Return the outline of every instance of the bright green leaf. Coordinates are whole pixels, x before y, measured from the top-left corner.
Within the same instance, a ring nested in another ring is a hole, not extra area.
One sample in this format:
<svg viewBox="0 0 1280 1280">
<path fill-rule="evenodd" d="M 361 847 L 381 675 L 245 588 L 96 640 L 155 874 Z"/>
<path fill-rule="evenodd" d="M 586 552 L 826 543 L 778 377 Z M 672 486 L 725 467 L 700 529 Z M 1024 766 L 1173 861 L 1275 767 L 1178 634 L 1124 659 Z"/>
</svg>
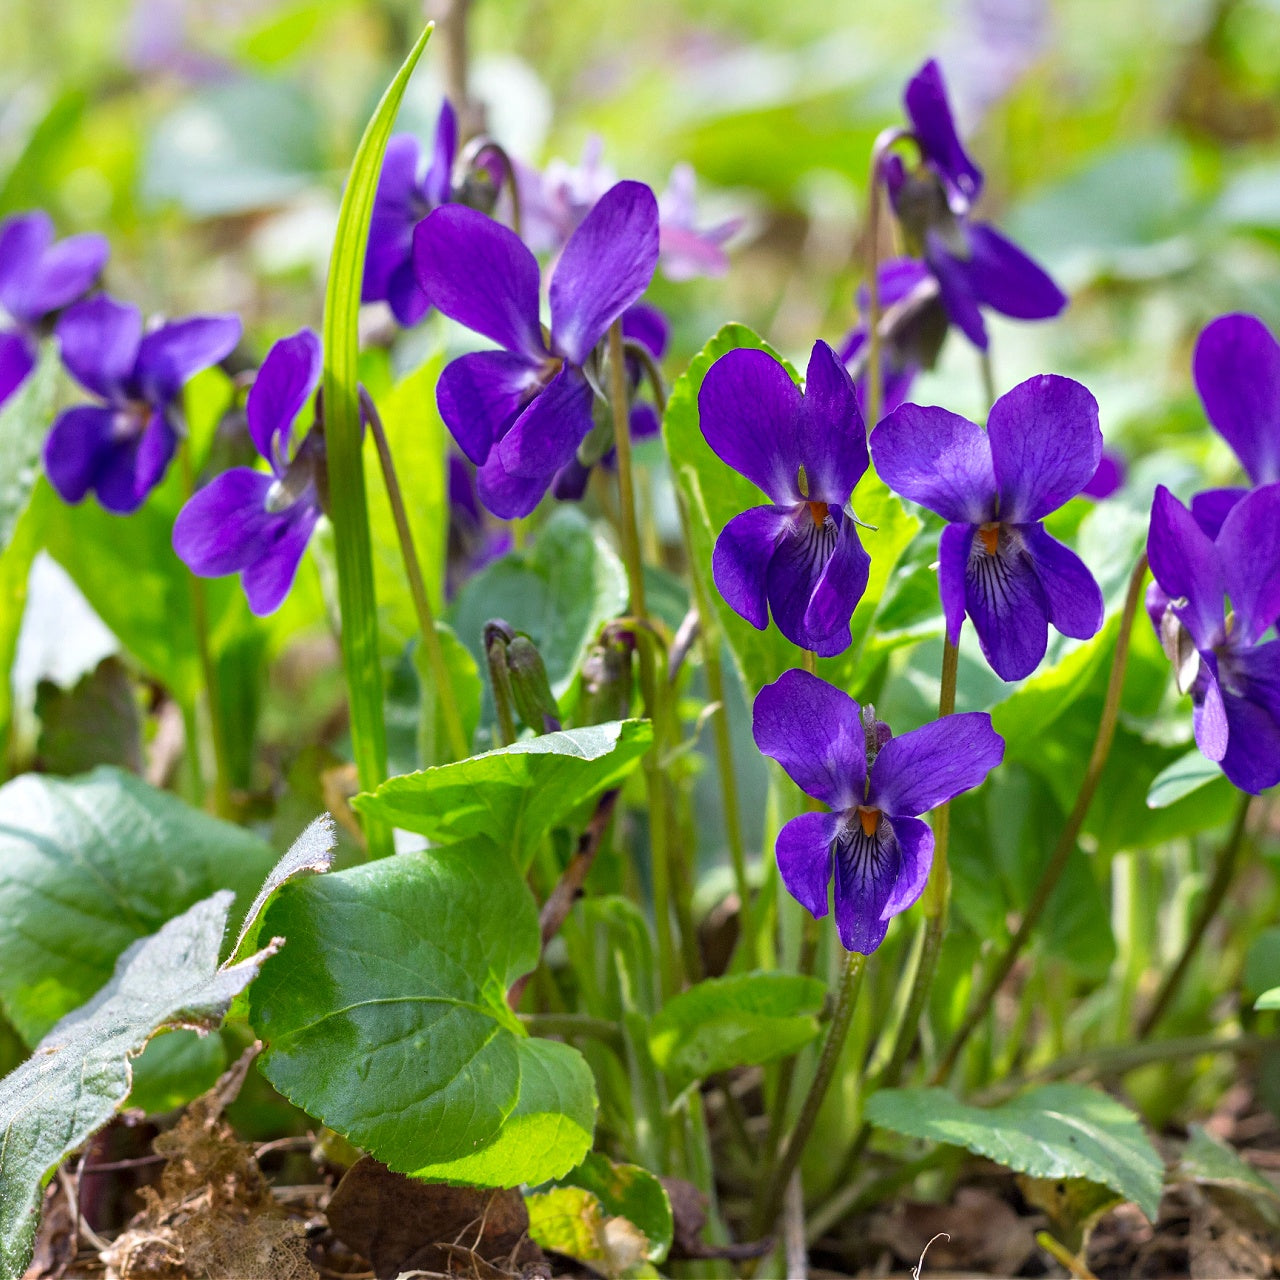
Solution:
<svg viewBox="0 0 1280 1280">
<path fill-rule="evenodd" d="M 651 744 L 651 729 L 647 721 L 628 720 L 542 735 L 478 756 L 389 780 L 373 792 L 357 796 L 352 804 L 360 813 L 439 842 L 485 836 L 525 865 L 545 834 L 603 791 L 619 786 Z"/>
<path fill-rule="evenodd" d="M 966 1148 L 1016 1171 L 1040 1178 L 1084 1178 L 1108 1187 L 1136 1204 L 1153 1223 L 1158 1213 L 1164 1165 L 1134 1113 L 1104 1093 L 1070 1082 L 1042 1086 L 991 1109 L 966 1105 L 942 1088 L 880 1090 L 868 1100 L 866 1112 L 869 1122 L 905 1135 Z"/>
<path fill-rule="evenodd" d="M 826 997 L 826 986 L 815 978 L 779 973 L 751 973 L 703 981 L 670 999 L 651 1022 L 650 1045 L 654 1060 L 671 1078 L 677 1090 L 696 1080 L 736 1067 L 760 1064 L 793 1054 L 819 1034 L 819 1016 Z"/>
<path fill-rule="evenodd" d="M 1280 985 L 1266 991 L 1259 996 L 1254 1005 L 1254 1009 L 1262 1011 L 1280 1009 Z"/>
<path fill-rule="evenodd" d="M 1209 760 L 1197 749 L 1193 749 L 1161 770 L 1149 787 L 1146 798 L 1147 807 L 1151 809 L 1164 809 L 1221 777 L 1221 770 L 1218 764 Z"/>
</svg>

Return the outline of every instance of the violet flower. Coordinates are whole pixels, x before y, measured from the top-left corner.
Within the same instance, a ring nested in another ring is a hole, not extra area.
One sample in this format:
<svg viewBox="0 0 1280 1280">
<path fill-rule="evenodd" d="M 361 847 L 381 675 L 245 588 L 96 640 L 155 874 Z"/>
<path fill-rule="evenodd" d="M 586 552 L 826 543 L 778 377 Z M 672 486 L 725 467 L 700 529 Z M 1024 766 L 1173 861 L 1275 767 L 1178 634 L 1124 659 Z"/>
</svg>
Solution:
<svg viewBox="0 0 1280 1280">
<path fill-rule="evenodd" d="M 867 585 L 870 558 L 859 542 L 855 520 L 844 508 L 868 464 L 865 431 L 852 380 L 831 347 L 819 340 L 812 349 L 803 395 L 785 368 L 766 351 L 742 348 L 725 353 L 709 368 L 699 393 L 700 426 L 709 446 L 724 462 L 763 490 L 772 504 L 752 508 L 732 518 L 718 536 L 712 562 L 714 581 L 728 605 L 759 630 L 766 629 L 769 613 L 786 639 L 821 656 L 835 656 L 850 645 L 850 618 Z"/>
<path fill-rule="evenodd" d="M 100 294 L 71 306 L 56 325 L 63 362 L 75 380 L 105 403 L 77 405 L 59 414 L 44 445 L 44 466 L 51 483 L 65 502 L 78 503 L 92 490 L 104 508 L 119 515 L 134 512 L 163 477 L 176 448 L 181 428 L 181 392 L 188 379 L 226 357 L 238 342 L 242 327 L 236 315 L 200 316 L 165 324 L 145 334 L 139 310 Z"/>
<path fill-rule="evenodd" d="M 1004 740 L 993 730 L 989 714 L 974 712 L 949 715 L 898 737 L 845 693 L 806 671 L 790 670 L 756 696 L 752 729 L 759 750 L 779 763 L 801 790 L 831 807 L 829 812 L 808 812 L 789 821 L 779 833 L 775 852 L 786 890 L 817 919 L 827 915 L 833 873 L 835 914 L 840 941 L 848 950 L 868 954 L 882 943 L 891 917 L 909 908 L 921 895 L 929 876 L 934 846 L 933 832 L 920 816 L 981 783 L 1004 756 Z"/>
<path fill-rule="evenodd" d="M 923 368 L 932 368 L 946 335 L 949 320 L 938 299 L 938 288 L 927 265 L 912 258 L 897 258 L 881 263 L 878 269 L 878 299 L 881 310 L 881 414 L 887 414 L 904 402 L 917 375 Z M 860 410 L 866 415 L 867 369 L 870 298 L 865 284 L 858 289 L 856 301 L 861 316 L 856 326 L 847 334 L 839 350 L 839 356 L 854 378 Z"/>
<path fill-rule="evenodd" d="M 272 613 L 286 598 L 321 511 L 320 487 L 324 484 L 324 448 L 318 431 L 310 431 L 295 451 L 291 441 L 293 424 L 317 386 L 321 371 L 321 346 L 318 337 L 307 328 L 275 343 L 269 351 L 247 396 L 246 411 L 249 433 L 258 452 L 270 465 L 270 474 L 246 467 L 233 468 L 215 477 L 186 503 L 173 526 L 173 546 L 180 559 L 198 576 L 215 577 L 238 572 L 252 612 L 260 616 Z"/>
<path fill-rule="evenodd" d="M 415 231 L 414 258 L 419 280 L 441 312 L 499 344 L 501 349 L 464 354 L 446 367 L 436 388 L 439 410 L 461 448 L 477 466 L 480 499 L 491 512 L 506 518 L 528 515 L 537 505 L 557 472 L 570 461 L 592 428 L 593 388 L 586 369 L 594 370 L 597 346 L 611 324 L 642 295 L 651 280 L 658 253 L 657 204 L 652 192 L 641 183 L 621 182 L 606 193 L 568 241 L 549 282 L 551 332 L 545 337 L 539 317 L 539 268 L 532 253 L 513 232 L 470 208 L 450 204 L 434 211 Z"/>
<path fill-rule="evenodd" d="M 872 432 L 871 447 L 878 474 L 898 493 L 948 520 L 939 545 L 939 586 L 950 643 L 957 644 L 966 612 L 973 621 L 983 653 L 996 673 L 1009 682 L 1032 673 L 1045 654 L 1049 624 L 1067 636 L 1085 640 L 1098 632 L 1105 612 L 1101 592 L 1084 562 L 1045 531 L 1041 520 L 1083 490 L 1095 473 L 1103 449 L 1096 402 L 1086 388 L 1066 377 L 1043 375 L 1020 384 L 998 400 L 991 410 L 986 430 L 940 407 L 901 406 Z"/>
<path fill-rule="evenodd" d="M 1105 500 L 1120 490 L 1125 482 L 1127 471 L 1127 465 L 1123 456 L 1114 451 L 1104 448 L 1094 475 L 1081 491 L 1081 495 L 1098 500 Z"/>
<path fill-rule="evenodd" d="M 697 179 L 691 165 L 682 162 L 673 168 L 666 188 L 658 197 L 660 225 L 660 263 L 663 273 L 669 280 L 680 282 L 699 277 L 722 276 L 728 271 L 729 261 L 724 245 L 742 228 L 742 218 L 732 218 L 709 227 L 698 228 L 695 193 Z"/>
<path fill-rule="evenodd" d="M 1280 617 L 1280 484 L 1270 484 L 1244 495 L 1227 513 L 1215 538 L 1210 539 L 1193 516 L 1163 485 L 1155 491 L 1148 540 L 1148 556 L 1155 581 L 1148 590 L 1147 607 L 1162 644 L 1173 662 L 1179 690 L 1192 696 L 1194 731 L 1198 747 L 1239 789 L 1256 794 L 1280 782 L 1280 638 L 1263 639 Z"/>
<path fill-rule="evenodd" d="M 110 251 L 105 237 L 93 234 L 75 235 L 55 243 L 52 220 L 41 210 L 4 219 L 0 224 L 0 322 L 0 385 L 0 404 L 4 403 L 30 373 L 36 361 L 41 328 L 50 316 L 78 299 L 94 285 Z"/>
<path fill-rule="evenodd" d="M 447 490 L 449 505 L 449 522 L 447 540 L 445 589 L 446 600 L 452 600 L 467 578 L 513 549 L 513 541 L 509 527 L 493 520 L 480 504 L 475 490 L 475 473 L 473 464 L 458 454 L 450 452 L 447 459 Z"/>
<path fill-rule="evenodd" d="M 959 142 L 940 69 L 930 60 L 908 84 L 904 100 L 922 162 L 910 172 L 897 154 L 888 156 L 880 170 L 911 255 L 924 259 L 938 282 L 941 300 L 950 318 L 981 351 L 989 346 L 981 308 L 986 307 L 1013 318 L 1030 320 L 1054 317 L 1065 308 L 1068 299 L 1040 266 L 993 227 L 968 217 L 969 205 L 982 189 L 982 174 Z"/>
<path fill-rule="evenodd" d="M 418 139 L 410 134 L 396 134 L 388 142 L 372 210 L 361 297 L 364 302 L 387 301 L 397 321 L 407 328 L 419 323 L 431 304 L 416 276 L 413 264 L 413 234 L 415 226 L 434 209 L 450 201 L 452 174 L 457 146 L 457 119 L 451 103 L 445 98 L 438 117 L 433 148 L 429 163 L 423 166 Z"/>
<path fill-rule="evenodd" d="M 1214 320 L 1201 332 L 1193 357 L 1193 372 L 1197 389 L 1209 420 L 1234 451 L 1254 486 L 1280 481 L 1280 345 L 1261 320 L 1248 314 L 1230 314 Z M 1216 535 L 1229 511 L 1248 491 L 1243 488 L 1224 488 L 1197 494 L 1192 501 L 1192 513 L 1211 538 Z"/>
<path fill-rule="evenodd" d="M 613 433 L 611 416 L 606 413 L 597 415 L 595 428 L 573 459 L 557 472 L 552 485 L 552 492 L 559 500 L 578 501 L 584 496 L 595 461 L 610 471 L 616 464 L 616 450 L 612 445 Z M 644 347 L 655 362 L 660 361 L 665 354 L 669 338 L 669 325 L 661 310 L 644 303 L 637 303 L 626 310 L 621 318 L 624 340 Z M 650 401 L 636 398 L 644 375 L 640 360 L 629 352 L 626 357 L 626 376 L 629 398 L 629 433 L 633 444 L 652 438 L 660 432 L 661 424 L 656 408 Z M 593 436 L 601 435 L 601 443 L 592 449 Z M 600 451 L 607 443 L 607 448 L 601 457 Z"/>
</svg>

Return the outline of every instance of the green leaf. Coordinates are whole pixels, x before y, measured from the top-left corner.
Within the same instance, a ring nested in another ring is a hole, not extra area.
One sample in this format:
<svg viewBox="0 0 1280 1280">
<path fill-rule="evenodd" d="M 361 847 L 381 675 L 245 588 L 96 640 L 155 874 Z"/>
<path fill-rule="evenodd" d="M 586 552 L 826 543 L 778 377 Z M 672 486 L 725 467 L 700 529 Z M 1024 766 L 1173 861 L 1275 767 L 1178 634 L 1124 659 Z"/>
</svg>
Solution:
<svg viewBox="0 0 1280 1280">
<path fill-rule="evenodd" d="M 644 1233 L 626 1217 L 610 1215 L 595 1192 L 576 1186 L 562 1186 L 526 1197 L 530 1237 L 541 1247 L 588 1264 L 592 1271 L 614 1280 L 624 1277 L 656 1276 L 657 1272 L 646 1262 L 651 1243 Z"/>
<path fill-rule="evenodd" d="M 1254 1005 L 1255 1010 L 1263 1011 L 1280 1009 L 1280 985 L 1266 991 L 1258 997 Z"/>
<path fill-rule="evenodd" d="M 28 1043 L 34 1043 L 59 1018 L 81 1004 L 109 978 L 118 956 L 130 945 L 220 887 L 230 889 L 247 900 L 274 862 L 267 845 L 243 829 L 207 816 L 133 776 L 106 766 L 73 780 L 26 774 L 0 788 L 0 1003 Z"/>
<path fill-rule="evenodd" d="M 119 659 L 109 655 L 68 690 L 44 679 L 37 686 L 35 711 L 41 725 L 36 749 L 37 767 L 43 773 L 66 775 L 80 774 L 100 765 L 115 765 L 135 773 L 143 771 L 142 718 L 138 695 L 131 673 Z"/>
<path fill-rule="evenodd" d="M 608 1216 L 625 1218 L 642 1232 L 648 1244 L 646 1255 L 649 1261 L 660 1264 L 666 1257 L 673 1239 L 674 1225 L 670 1199 L 661 1181 L 647 1170 L 634 1164 L 616 1163 L 600 1153 L 590 1153 L 579 1166 L 561 1180 L 562 1185 L 574 1186 L 593 1193 Z"/>
<path fill-rule="evenodd" d="M 269 963 L 250 993 L 250 1021 L 267 1046 L 260 1068 L 275 1087 L 309 1113 L 399 1172 L 491 1186 L 551 1177 L 575 1164 L 590 1142 L 595 1090 L 575 1051 L 562 1046 L 532 1048 L 505 999 L 508 988 L 537 964 L 541 945 L 535 903 L 518 870 L 505 853 L 479 840 L 372 863 L 333 875 L 287 886 L 267 909 L 261 929 L 288 937 L 290 945 Z"/>
<path fill-rule="evenodd" d="M 880 1090 L 867 1101 L 866 1115 L 869 1122 L 902 1134 L 966 1148 L 1014 1170 L 1040 1178 L 1084 1178 L 1108 1187 L 1136 1204 L 1153 1223 L 1158 1213 L 1163 1177 L 1163 1164 L 1134 1113 L 1102 1092 L 1069 1082 L 1042 1086 L 996 1107 L 982 1108 L 966 1105 L 941 1088 Z"/>
<path fill-rule="evenodd" d="M 18 522 L 29 503 L 40 471 L 41 448 L 51 426 L 60 370 L 57 340 L 49 339 L 41 344 L 36 365 L 23 383 L 0 407 L 0 554 L 8 548 Z"/>
<path fill-rule="evenodd" d="M 650 746 L 652 734 L 648 721 L 627 720 L 541 735 L 478 756 L 388 780 L 374 792 L 358 795 L 351 803 L 358 812 L 441 843 L 463 838 L 486 837 L 526 866 L 544 835 L 601 793 L 620 784 Z"/>
<path fill-rule="evenodd" d="M 364 264 L 370 220 L 384 153 L 406 86 L 434 28 L 428 23 L 380 101 L 360 141 L 342 199 L 326 287 L 323 328 L 323 387 L 330 510 L 337 564 L 342 648 L 347 683 L 352 747 L 361 787 L 374 788 L 386 777 L 387 751 L 375 586 L 362 449 L 362 428 L 358 381 L 359 316 Z M 366 823 L 365 833 L 372 857 L 393 853 L 390 831 L 375 820 Z"/>
<path fill-rule="evenodd" d="M 1176 1176 L 1187 1181 L 1221 1187 L 1247 1197 L 1273 1226 L 1280 1226 L 1280 1189 L 1244 1160 L 1235 1149 L 1212 1138 L 1202 1126 L 1193 1123 L 1189 1128 L 1190 1138 L 1175 1169 Z"/>
<path fill-rule="evenodd" d="M 823 982 L 806 976 L 760 972 L 703 981 L 669 1000 L 650 1024 L 650 1046 L 655 1062 L 670 1076 L 677 1091 L 697 1079 L 735 1067 L 760 1064 L 791 1055 L 819 1035 L 819 1017 L 827 994 Z"/>
<path fill-rule="evenodd" d="M 184 1105 L 213 1087 L 227 1066 L 226 1046 L 219 1035 L 204 1035 L 185 1029 L 176 1029 L 156 1035 L 133 1062 L 131 1086 L 127 1099 L 127 1107 L 152 1115 L 168 1112 Z"/>
<path fill-rule="evenodd" d="M 436 629 L 447 670 L 468 742 L 473 741 L 480 721 L 484 687 L 475 659 L 447 624 L 437 621 Z M 440 701 L 436 694 L 436 682 L 420 643 L 413 650 L 413 665 L 418 678 L 420 693 L 417 745 L 418 760 L 424 765 L 434 765 L 451 760 L 452 752 Z"/>
<path fill-rule="evenodd" d="M 624 612 L 628 600 L 625 569 L 607 541 L 575 506 L 560 506 L 539 532 L 531 551 L 511 553 L 480 571 L 463 586 L 447 615 L 450 624 L 484 670 L 486 661 L 481 644 L 486 622 L 499 617 L 530 637 L 541 654 L 555 695 L 560 698 L 570 685 L 588 647 L 604 623 Z"/>
<path fill-rule="evenodd" d="M 43 1185 L 54 1167 L 111 1119 L 130 1091 L 131 1061 L 160 1028 L 181 1027 L 209 1031 L 217 1028 L 233 998 L 255 977 L 268 951 L 219 969 L 218 958 L 233 894 L 225 890 L 193 906 L 149 937 L 139 939 L 121 956 L 111 979 L 90 1001 L 58 1022 L 37 1046 L 32 1057 L 0 1083 L 0 1269 L 2 1275 L 21 1276 L 30 1258 Z"/>
<path fill-rule="evenodd" d="M 46 481 L 36 486 L 31 500 L 16 525 L 8 546 L 0 554 L 0 742 L 8 741 L 12 707 L 12 671 L 25 610 L 31 566 L 42 543 L 49 509 L 56 500 Z"/>
<path fill-rule="evenodd" d="M 1221 777 L 1221 770 L 1219 765 L 1209 760 L 1197 749 L 1193 749 L 1161 770 L 1149 787 L 1146 798 L 1147 807 L 1151 809 L 1164 809 Z"/>
</svg>

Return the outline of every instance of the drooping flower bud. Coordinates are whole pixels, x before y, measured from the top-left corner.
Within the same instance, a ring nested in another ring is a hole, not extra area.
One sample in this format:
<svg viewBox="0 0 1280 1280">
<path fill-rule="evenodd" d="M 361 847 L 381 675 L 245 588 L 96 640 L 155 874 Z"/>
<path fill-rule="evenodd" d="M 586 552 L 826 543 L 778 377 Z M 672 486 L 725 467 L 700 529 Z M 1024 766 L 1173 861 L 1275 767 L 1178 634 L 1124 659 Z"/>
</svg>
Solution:
<svg viewBox="0 0 1280 1280">
<path fill-rule="evenodd" d="M 628 630 L 607 629 L 588 652 L 581 667 L 581 690 L 578 719 L 583 724 L 593 724 L 625 718 L 629 715 L 633 683 L 632 672 L 632 657 L 635 646 L 633 633 Z"/>
</svg>

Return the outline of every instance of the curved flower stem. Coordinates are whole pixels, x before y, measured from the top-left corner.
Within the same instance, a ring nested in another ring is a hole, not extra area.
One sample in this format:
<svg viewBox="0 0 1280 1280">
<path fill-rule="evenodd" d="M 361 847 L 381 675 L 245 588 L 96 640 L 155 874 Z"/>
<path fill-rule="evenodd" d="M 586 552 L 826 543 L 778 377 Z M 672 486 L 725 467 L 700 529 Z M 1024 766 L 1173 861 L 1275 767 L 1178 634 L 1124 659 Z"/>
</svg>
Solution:
<svg viewBox="0 0 1280 1280">
<path fill-rule="evenodd" d="M 933 1078 L 934 1085 L 946 1082 L 967 1040 L 982 1019 L 1028 941 L 1068 863 L 1098 785 L 1113 742 L 1119 712 L 1133 623 L 1139 607 L 1148 561 L 1143 552 L 1132 573 L 1120 623 L 1104 705 L 1093 747 L 1076 801 L 1016 931 L 989 974 L 970 1010 L 947 1046 Z"/>
<path fill-rule="evenodd" d="M 851 951 L 847 957 L 831 1021 L 814 1077 L 805 1096 L 798 1119 L 765 1184 L 753 1212 L 751 1235 L 755 1239 L 770 1230 L 778 1217 L 787 1185 L 793 1173 L 797 1169 L 840 1058 L 865 970 L 866 956 Z"/>
<path fill-rule="evenodd" d="M 221 706 L 218 671 L 211 649 L 207 601 L 202 578 L 189 572 L 193 628 L 205 691 L 210 733 L 215 765 L 213 809 L 221 817 L 231 816 L 231 793 L 229 763 Z M 181 449 L 183 482 L 186 499 L 190 499 L 195 491 L 193 463 L 189 438 L 184 441 Z M 187 749 L 194 755 L 193 774 L 203 780 L 198 758 L 199 748 L 196 717 L 191 717 Z"/>
<path fill-rule="evenodd" d="M 1137 1024 L 1136 1035 L 1139 1040 L 1145 1039 L 1155 1028 L 1169 1008 L 1211 922 L 1222 905 L 1235 874 L 1244 841 L 1252 796 L 1247 793 L 1241 793 L 1238 809 L 1230 832 L 1219 854 L 1214 873 L 1177 961 L 1165 977 L 1151 1003 Z"/>
<path fill-rule="evenodd" d="M 514 164 L 508 152 L 496 141 L 486 136 L 482 136 L 473 139 L 462 152 L 460 164 L 464 171 L 477 164 L 484 155 L 489 154 L 494 156 L 503 168 L 503 182 L 507 187 L 512 203 L 512 229 L 517 236 L 521 236 L 522 217 L 519 192 Z"/>
<path fill-rule="evenodd" d="M 470 756 L 470 747 L 445 660 L 410 527 L 390 448 L 380 416 L 365 387 L 360 387 L 361 405 L 376 446 L 385 486 L 395 525 L 405 571 L 418 620 L 424 651 L 436 685 L 436 693 L 454 759 L 461 760 Z"/>
<path fill-rule="evenodd" d="M 642 564 L 636 512 L 629 420 L 629 400 L 626 382 L 624 342 L 621 320 L 616 320 L 610 328 L 608 336 L 608 350 L 610 369 L 610 400 L 613 419 L 620 507 L 620 532 L 624 563 L 627 571 L 631 613 L 643 621 L 647 616 Z"/>
</svg>

